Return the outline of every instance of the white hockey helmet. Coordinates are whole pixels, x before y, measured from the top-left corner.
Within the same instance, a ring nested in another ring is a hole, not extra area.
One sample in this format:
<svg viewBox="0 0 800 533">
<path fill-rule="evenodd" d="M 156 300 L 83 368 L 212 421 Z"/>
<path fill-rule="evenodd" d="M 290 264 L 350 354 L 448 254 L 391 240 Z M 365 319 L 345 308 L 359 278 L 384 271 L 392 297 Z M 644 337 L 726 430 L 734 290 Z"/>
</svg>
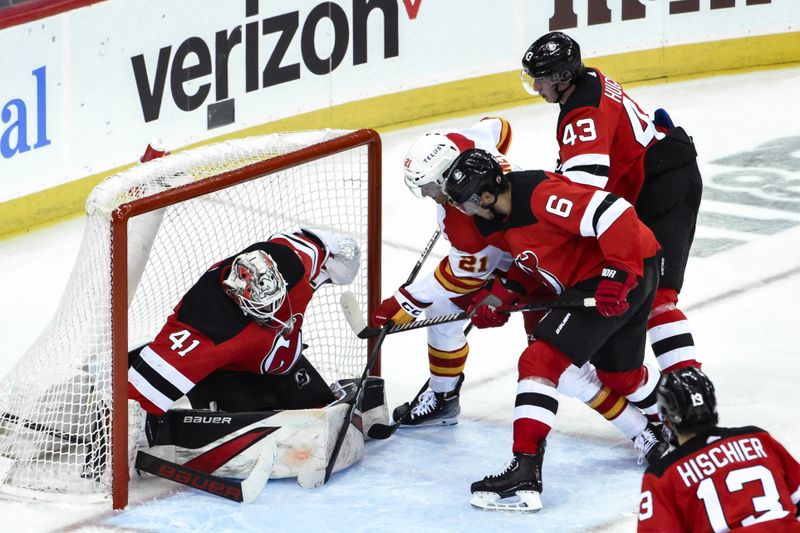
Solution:
<svg viewBox="0 0 800 533">
<path fill-rule="evenodd" d="M 404 162 L 404 176 L 406 184 L 417 197 L 423 197 L 421 187 L 429 183 L 435 183 L 441 188 L 444 182 L 444 173 L 459 154 L 460 151 L 453 141 L 443 134 L 439 133 L 427 133 L 417 140 L 410 148 L 406 155 Z"/>
<path fill-rule="evenodd" d="M 229 275 L 223 282 L 224 290 L 239 306 L 245 314 L 251 316 L 259 322 L 266 322 L 273 318 L 284 303 L 287 293 L 287 285 L 276 264 L 269 254 L 261 250 L 256 250 L 238 255 L 233 261 Z"/>
</svg>

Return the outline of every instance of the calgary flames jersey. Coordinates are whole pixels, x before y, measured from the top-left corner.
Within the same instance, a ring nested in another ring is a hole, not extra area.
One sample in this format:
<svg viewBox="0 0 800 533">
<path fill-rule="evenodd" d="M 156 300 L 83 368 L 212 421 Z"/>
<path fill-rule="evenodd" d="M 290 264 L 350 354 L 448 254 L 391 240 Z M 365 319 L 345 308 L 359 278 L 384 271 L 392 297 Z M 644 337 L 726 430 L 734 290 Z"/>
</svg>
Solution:
<svg viewBox="0 0 800 533">
<path fill-rule="evenodd" d="M 570 182 L 557 174 L 540 171 L 521 171 L 508 174 L 512 189 L 511 213 L 503 220 L 497 218 L 490 220 L 474 217 L 483 234 L 488 235 L 501 230 L 517 267 L 528 275 L 539 279 L 558 294 L 582 281 L 600 276 L 602 269 L 610 263 L 618 265 L 639 277 L 643 276 L 643 260 L 655 255 L 659 247 L 654 235 L 638 218 L 630 203 L 610 193 Z"/>
<path fill-rule="evenodd" d="M 437 205 L 437 216 L 439 227 L 451 246 L 447 257 L 443 258 L 433 273 L 418 280 L 405 288 L 414 300 L 429 304 L 442 298 L 457 298 L 480 289 L 494 272 L 508 270 L 512 262 L 501 234 L 485 237 L 478 231 L 472 218 L 462 213 L 452 205 L 448 203 L 444 205 Z M 471 148 L 484 149 L 493 155 L 507 172 L 513 168 L 504 156 L 511 142 L 512 134 L 510 124 L 503 118 L 487 117 L 468 128 L 445 134 L 462 152 Z"/>
<path fill-rule="evenodd" d="M 635 202 L 641 190 L 644 179 L 644 156 L 648 147 L 665 135 L 657 131 L 651 119 L 624 91 L 620 85 L 595 69 L 589 69 L 577 84 L 575 89 L 561 109 L 556 133 L 559 146 L 559 165 L 557 170 L 573 182 L 585 184 L 609 191 L 631 202 Z"/>
<path fill-rule="evenodd" d="M 800 465 L 768 432 L 756 427 L 715 428 L 709 432 L 696 436 L 648 468 L 643 479 L 638 528 L 639 532 L 693 533 L 724 532 L 746 526 L 748 532 L 779 532 L 800 531 L 797 506 L 800 499 Z"/>
<path fill-rule="evenodd" d="M 138 400 L 144 409 L 155 414 L 161 414 L 211 372 L 221 369 L 270 374 L 284 374 L 290 371 L 300 356 L 303 348 L 301 329 L 305 311 L 313 295 L 314 287 L 328 253 L 323 245 L 306 232 L 276 234 L 269 241 L 253 244 L 241 253 L 262 249 L 273 258 L 286 282 L 288 291 L 286 300 L 275 316 L 284 323 L 291 324 L 290 328 L 262 326 L 243 313 L 241 309 L 223 290 L 222 281 L 228 276 L 234 255 L 213 266 L 188 290 L 153 342 L 143 348 L 129 369 L 129 398 Z"/>
</svg>

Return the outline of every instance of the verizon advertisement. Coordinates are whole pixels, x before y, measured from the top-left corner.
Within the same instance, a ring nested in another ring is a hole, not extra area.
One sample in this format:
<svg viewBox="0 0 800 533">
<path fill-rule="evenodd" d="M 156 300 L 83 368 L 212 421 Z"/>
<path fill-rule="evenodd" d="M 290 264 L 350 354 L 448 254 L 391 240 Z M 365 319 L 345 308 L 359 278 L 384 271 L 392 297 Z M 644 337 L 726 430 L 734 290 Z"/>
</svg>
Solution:
<svg viewBox="0 0 800 533">
<path fill-rule="evenodd" d="M 373 97 L 518 69 L 520 56 L 533 39 L 550 30 L 566 30 L 582 44 L 586 58 L 700 42 L 798 31 L 797 0 L 558 0 L 516 1 L 458 0 L 296 0 L 289 2 L 246 0 L 204 0 L 161 2 L 154 0 L 110 0 L 0 31 L 0 52 L 3 74 L 0 84 L 0 203 L 134 162 L 148 142 L 159 137 L 171 150 L 289 117 Z"/>
</svg>

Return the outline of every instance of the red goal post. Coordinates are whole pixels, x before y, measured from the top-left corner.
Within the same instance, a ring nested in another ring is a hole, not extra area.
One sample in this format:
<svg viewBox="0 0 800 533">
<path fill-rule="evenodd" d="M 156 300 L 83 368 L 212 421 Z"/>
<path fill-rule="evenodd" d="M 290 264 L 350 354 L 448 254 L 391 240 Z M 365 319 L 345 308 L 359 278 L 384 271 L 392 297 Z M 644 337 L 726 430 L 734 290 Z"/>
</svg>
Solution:
<svg viewBox="0 0 800 533">
<path fill-rule="evenodd" d="M 52 323 L 0 385 L 0 494 L 27 498 L 65 500 L 111 499 L 115 510 L 128 505 L 128 477 L 127 368 L 128 350 L 152 339 L 184 292 L 208 266 L 269 235 L 301 225 L 321 227 L 350 235 L 362 245 L 362 264 L 356 280 L 347 287 L 324 286 L 308 306 L 303 337 L 309 345 L 306 355 L 328 381 L 361 375 L 369 346 L 355 337 L 339 310 L 338 299 L 343 290 L 351 290 L 370 311 L 380 303 L 381 223 L 381 144 L 379 135 L 370 129 L 351 132 L 326 130 L 269 135 L 226 141 L 159 159 L 108 178 L 92 192 L 87 203 L 87 227 L 70 282 Z"/>
</svg>

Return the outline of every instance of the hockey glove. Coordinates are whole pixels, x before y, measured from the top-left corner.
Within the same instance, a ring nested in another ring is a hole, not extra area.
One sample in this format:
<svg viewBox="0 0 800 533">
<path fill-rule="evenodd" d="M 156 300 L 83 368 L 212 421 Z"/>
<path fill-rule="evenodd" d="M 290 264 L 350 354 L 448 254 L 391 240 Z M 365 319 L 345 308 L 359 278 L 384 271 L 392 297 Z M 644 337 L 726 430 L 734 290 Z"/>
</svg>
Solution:
<svg viewBox="0 0 800 533">
<path fill-rule="evenodd" d="M 383 301 L 377 309 L 373 312 L 372 319 L 373 325 L 377 327 L 383 326 L 386 322 L 390 320 L 396 325 L 400 325 L 409 323 L 418 318 L 421 314 L 424 308 L 431 304 L 424 304 L 413 299 L 409 293 L 404 288 L 400 288 L 393 296 Z"/>
<path fill-rule="evenodd" d="M 506 289 L 499 279 L 495 279 L 490 289 L 484 288 L 477 292 L 470 305 L 467 312 L 471 317 L 471 321 L 474 326 L 480 329 L 499 327 L 505 324 L 509 319 L 509 314 L 498 311 L 498 307 L 510 305 L 516 303 L 519 299 L 519 295 Z"/>
<path fill-rule="evenodd" d="M 603 268 L 601 275 L 601 280 L 596 288 L 595 295 L 596 307 L 599 313 L 604 316 L 609 317 L 621 315 L 629 309 L 629 305 L 627 301 L 627 297 L 629 293 L 638 283 L 635 275 L 614 264 L 610 264 Z"/>
<path fill-rule="evenodd" d="M 659 131 L 666 134 L 670 132 L 675 127 L 673 122 L 670 116 L 665 109 L 659 108 L 654 112 L 653 119 L 653 123 Z"/>
</svg>

